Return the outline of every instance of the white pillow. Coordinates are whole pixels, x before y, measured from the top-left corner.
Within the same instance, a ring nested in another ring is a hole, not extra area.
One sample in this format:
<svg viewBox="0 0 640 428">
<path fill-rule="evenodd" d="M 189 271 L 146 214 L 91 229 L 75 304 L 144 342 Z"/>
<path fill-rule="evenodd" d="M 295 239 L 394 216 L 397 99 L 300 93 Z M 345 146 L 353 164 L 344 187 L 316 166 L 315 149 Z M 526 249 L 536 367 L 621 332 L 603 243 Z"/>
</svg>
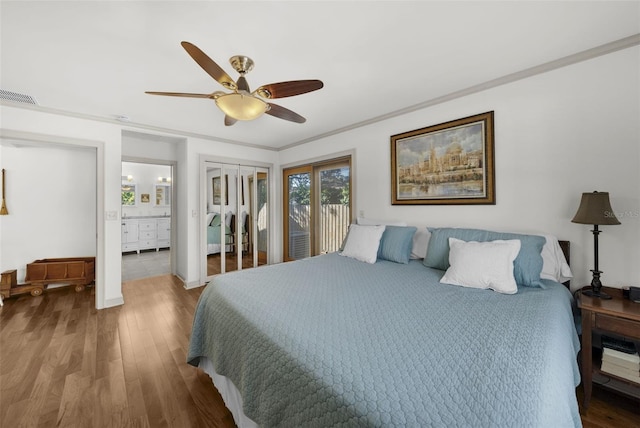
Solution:
<svg viewBox="0 0 640 428">
<path fill-rule="evenodd" d="M 388 226 L 386 225 L 393 226 L 407 226 L 407 222 L 394 221 L 380 220 L 372 219 L 361 217 L 357 217 L 357 224 L 360 225 L 368 226 L 383 225 Z"/>
<path fill-rule="evenodd" d="M 385 229 L 385 225 L 377 226 L 364 226 L 352 224 L 349 229 L 345 245 L 340 255 L 353 258 L 357 260 L 372 264 L 376 262 L 381 237 Z"/>
<path fill-rule="evenodd" d="M 499 240 L 483 242 L 471 241 L 467 242 L 449 237 L 449 244 L 450 248 L 449 259 L 450 266 L 439 282 L 459 286 L 483 289 L 489 289 L 506 294 L 514 294 L 518 291 L 514 275 L 514 261 L 520 250 L 521 240 Z"/>
<path fill-rule="evenodd" d="M 543 267 L 540 276 L 541 278 L 555 281 L 562 283 L 571 279 L 573 275 L 560 246 L 557 237 L 550 235 L 544 235 L 546 242 L 541 252 L 541 255 L 543 259 Z"/>
<path fill-rule="evenodd" d="M 414 234 L 413 239 L 412 248 L 410 256 L 411 259 L 423 259 L 426 255 L 429 241 L 431 234 L 427 228 L 418 228 Z"/>
<path fill-rule="evenodd" d="M 225 214 L 225 224 L 227 227 L 231 227 L 231 223 L 233 219 L 233 212 L 229 211 L 228 210 Z"/>
</svg>

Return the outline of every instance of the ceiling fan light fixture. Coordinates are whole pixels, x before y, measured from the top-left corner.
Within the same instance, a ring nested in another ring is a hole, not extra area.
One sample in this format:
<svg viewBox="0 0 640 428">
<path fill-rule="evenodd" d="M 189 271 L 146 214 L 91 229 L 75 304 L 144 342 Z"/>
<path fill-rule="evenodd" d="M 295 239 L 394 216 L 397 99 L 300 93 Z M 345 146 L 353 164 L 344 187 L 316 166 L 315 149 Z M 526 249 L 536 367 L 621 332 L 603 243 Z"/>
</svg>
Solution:
<svg viewBox="0 0 640 428">
<path fill-rule="evenodd" d="M 299 80 L 278 82 L 260 86 L 255 92 L 251 92 L 245 76 L 253 68 L 254 64 L 252 60 L 245 56 L 237 55 L 230 58 L 230 63 L 241 76 L 235 81 L 214 61 L 201 50 L 190 42 L 184 41 L 180 44 L 198 65 L 208 74 L 225 88 L 233 92 L 227 94 L 221 91 L 205 94 L 197 93 L 145 91 L 148 94 L 169 96 L 213 99 L 217 105 L 225 114 L 224 122 L 225 126 L 230 126 L 239 120 L 248 121 L 256 119 L 265 113 L 281 119 L 297 123 L 303 123 L 307 120 L 298 114 L 284 107 L 272 103 L 268 103 L 262 99 L 283 98 L 307 93 L 323 88 L 323 83 L 319 80 Z"/>
<path fill-rule="evenodd" d="M 256 119 L 263 115 L 268 109 L 268 104 L 261 100 L 253 96 L 240 93 L 233 93 L 220 96 L 214 99 L 218 107 L 227 115 L 237 120 L 242 120 L 247 121 Z"/>
</svg>

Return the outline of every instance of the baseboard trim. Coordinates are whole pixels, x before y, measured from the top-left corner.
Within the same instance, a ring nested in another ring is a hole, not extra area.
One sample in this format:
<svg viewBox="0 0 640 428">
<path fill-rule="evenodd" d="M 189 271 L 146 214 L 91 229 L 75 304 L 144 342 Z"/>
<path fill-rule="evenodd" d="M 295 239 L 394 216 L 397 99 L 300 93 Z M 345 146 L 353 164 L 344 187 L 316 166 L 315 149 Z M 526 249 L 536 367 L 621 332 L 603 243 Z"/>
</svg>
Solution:
<svg viewBox="0 0 640 428">
<path fill-rule="evenodd" d="M 108 308 L 113 307 L 124 305 L 124 301 L 123 296 L 121 296 L 111 299 L 105 299 L 104 304 L 104 308 Z"/>
<path fill-rule="evenodd" d="M 192 289 L 201 287 L 207 285 L 205 284 L 200 284 L 200 282 L 199 281 L 195 281 L 190 283 L 183 281 L 184 287 L 186 289 Z"/>
<path fill-rule="evenodd" d="M 205 285 L 207 284 L 202 284 L 198 281 L 187 282 L 184 278 L 177 274 L 174 275 L 183 283 L 183 287 L 188 290 L 200 287 Z"/>
</svg>

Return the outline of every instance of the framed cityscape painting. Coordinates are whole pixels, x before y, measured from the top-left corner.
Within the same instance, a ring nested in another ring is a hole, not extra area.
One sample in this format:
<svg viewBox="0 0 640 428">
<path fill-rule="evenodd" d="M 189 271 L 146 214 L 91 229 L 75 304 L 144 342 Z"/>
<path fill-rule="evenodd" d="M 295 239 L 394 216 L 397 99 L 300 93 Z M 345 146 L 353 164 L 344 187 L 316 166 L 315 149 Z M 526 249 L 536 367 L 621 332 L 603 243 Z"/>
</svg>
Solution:
<svg viewBox="0 0 640 428">
<path fill-rule="evenodd" d="M 491 204 L 495 204 L 494 137 L 493 111 L 476 115 L 391 136 L 391 155 L 392 205 Z"/>
</svg>

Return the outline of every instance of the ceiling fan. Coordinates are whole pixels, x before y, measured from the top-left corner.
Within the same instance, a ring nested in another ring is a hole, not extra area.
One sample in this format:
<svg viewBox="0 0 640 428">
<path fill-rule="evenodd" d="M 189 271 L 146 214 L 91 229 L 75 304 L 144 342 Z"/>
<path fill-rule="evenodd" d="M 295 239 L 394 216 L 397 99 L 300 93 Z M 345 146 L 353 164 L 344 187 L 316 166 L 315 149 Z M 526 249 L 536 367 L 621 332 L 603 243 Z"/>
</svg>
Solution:
<svg viewBox="0 0 640 428">
<path fill-rule="evenodd" d="M 230 58 L 231 65 L 241 75 L 235 82 L 226 72 L 200 49 L 191 43 L 184 41 L 180 43 L 187 52 L 205 71 L 225 88 L 233 92 L 216 91 L 209 94 L 164 92 L 146 91 L 147 94 L 183 97 L 204 98 L 213 99 L 217 105 L 225 114 L 224 124 L 231 127 L 238 120 L 253 120 L 265 113 L 278 118 L 298 123 L 303 123 L 307 120 L 298 114 L 281 106 L 264 100 L 294 96 L 314 91 L 323 88 L 323 82 L 319 80 L 302 80 L 281 82 L 263 85 L 251 93 L 245 74 L 253 69 L 254 63 L 249 57 L 237 55 Z"/>
</svg>

